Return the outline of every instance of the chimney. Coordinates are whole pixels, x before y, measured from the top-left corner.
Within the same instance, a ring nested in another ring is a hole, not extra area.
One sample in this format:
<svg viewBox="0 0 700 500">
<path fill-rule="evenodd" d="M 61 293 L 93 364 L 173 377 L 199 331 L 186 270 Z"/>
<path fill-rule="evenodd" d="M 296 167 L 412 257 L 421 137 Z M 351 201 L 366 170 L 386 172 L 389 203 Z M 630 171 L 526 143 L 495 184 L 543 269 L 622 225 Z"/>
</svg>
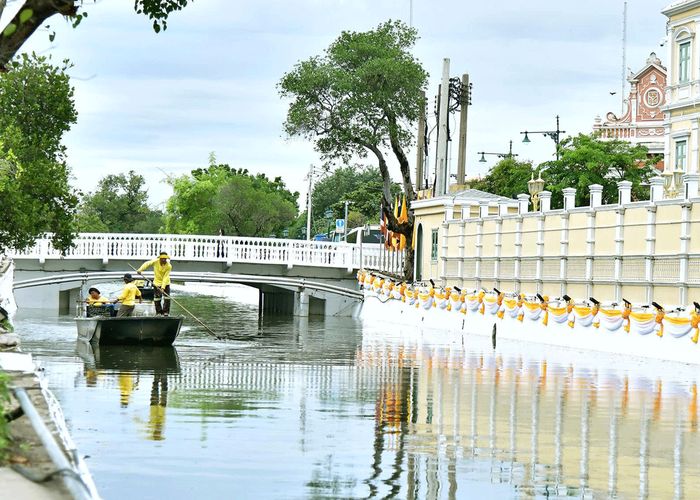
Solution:
<svg viewBox="0 0 700 500">
<path fill-rule="evenodd" d="M 518 194 L 517 196 L 519 207 L 519 214 L 521 215 L 525 213 L 528 213 L 529 209 L 529 202 L 530 196 L 527 194 Z"/>
<path fill-rule="evenodd" d="M 602 205 L 602 194 L 603 186 L 598 184 L 593 184 L 589 186 L 590 198 L 590 207 L 593 208 L 598 207 Z"/>
<path fill-rule="evenodd" d="M 619 205 L 623 205 L 631 203 L 631 191 L 632 183 L 629 181 L 623 181 L 625 180 L 617 182 L 618 188 L 618 201 Z"/>
<path fill-rule="evenodd" d="M 568 211 L 575 208 L 575 204 L 576 188 L 563 188 L 564 202 L 564 210 Z"/>
<path fill-rule="evenodd" d="M 540 207 L 540 211 L 544 213 L 551 210 L 551 199 L 552 193 L 549 191 L 542 191 L 539 193 Z"/>
</svg>

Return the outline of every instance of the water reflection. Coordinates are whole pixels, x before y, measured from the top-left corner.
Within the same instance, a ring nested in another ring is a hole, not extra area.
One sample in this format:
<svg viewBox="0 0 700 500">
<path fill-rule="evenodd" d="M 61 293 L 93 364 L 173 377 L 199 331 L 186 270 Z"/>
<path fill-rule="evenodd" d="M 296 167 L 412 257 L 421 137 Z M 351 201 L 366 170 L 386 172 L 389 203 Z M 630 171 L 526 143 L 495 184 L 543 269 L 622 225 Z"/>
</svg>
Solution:
<svg viewBox="0 0 700 500">
<path fill-rule="evenodd" d="M 457 490 L 469 489 L 472 475 L 486 475 L 492 484 L 509 484 L 513 492 L 504 496 L 682 498 L 685 491 L 696 491 L 700 485 L 700 470 L 697 459 L 700 443 L 697 432 L 697 386 L 694 375 L 676 377 L 672 370 L 657 374 L 656 379 L 628 374 L 624 370 L 592 368 L 582 359 L 560 362 L 513 355 L 474 351 L 455 345 L 426 345 L 401 342 L 401 347 L 377 337 L 365 340 L 357 356 L 358 368 L 365 370 L 382 368 L 385 380 L 379 395 L 373 471 L 387 471 L 382 479 L 377 473 L 369 477 L 370 488 L 379 480 L 396 487 L 397 474 L 407 468 L 407 497 L 457 497 Z"/>
<path fill-rule="evenodd" d="M 691 498 L 700 486 L 700 444 L 697 421 L 697 369 L 671 363 L 642 363 L 608 355 L 575 353 L 540 346 L 514 347 L 501 341 L 495 353 L 488 340 L 449 337 L 430 339 L 346 319 L 266 318 L 259 322 L 256 310 L 207 298 L 183 297 L 187 307 L 236 341 L 214 342 L 190 324 L 173 348 L 76 345 L 73 321 L 35 319 L 17 324 L 25 346 L 44 364 L 80 450 L 92 457 L 89 464 L 104 498 L 393 498 L 515 498 L 544 497 Z"/>
<path fill-rule="evenodd" d="M 115 378 L 119 391 L 120 408 L 125 409 L 129 407 L 133 393 L 138 390 L 142 376 L 152 375 L 148 420 L 143 424 L 146 439 L 160 441 L 165 439 L 164 433 L 168 395 L 168 376 L 180 372 L 180 363 L 176 348 L 172 346 L 101 346 L 79 341 L 76 344 L 76 352 L 84 362 L 83 371 L 86 386 L 95 388 L 113 386 Z"/>
</svg>

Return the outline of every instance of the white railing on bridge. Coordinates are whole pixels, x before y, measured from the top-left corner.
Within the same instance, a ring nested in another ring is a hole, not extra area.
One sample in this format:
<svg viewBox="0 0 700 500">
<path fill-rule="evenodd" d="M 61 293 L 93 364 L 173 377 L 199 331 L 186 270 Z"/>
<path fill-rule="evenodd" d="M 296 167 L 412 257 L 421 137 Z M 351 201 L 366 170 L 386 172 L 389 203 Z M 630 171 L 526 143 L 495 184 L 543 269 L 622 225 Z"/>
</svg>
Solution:
<svg viewBox="0 0 700 500">
<path fill-rule="evenodd" d="M 366 268 L 398 273 L 403 265 L 403 254 L 399 252 L 386 252 L 381 244 L 354 244 L 286 239 L 225 236 L 164 234 L 98 233 L 80 233 L 74 240 L 74 246 L 64 254 L 54 248 L 49 238 L 41 238 L 28 251 L 11 253 L 13 259 L 35 259 L 42 263 L 49 259 L 101 259 L 105 264 L 111 260 L 143 260 L 154 258 L 161 251 L 167 252 L 172 259 L 178 260 L 235 263 L 281 264 L 291 268 L 295 266 L 306 266 L 353 269 Z"/>
</svg>

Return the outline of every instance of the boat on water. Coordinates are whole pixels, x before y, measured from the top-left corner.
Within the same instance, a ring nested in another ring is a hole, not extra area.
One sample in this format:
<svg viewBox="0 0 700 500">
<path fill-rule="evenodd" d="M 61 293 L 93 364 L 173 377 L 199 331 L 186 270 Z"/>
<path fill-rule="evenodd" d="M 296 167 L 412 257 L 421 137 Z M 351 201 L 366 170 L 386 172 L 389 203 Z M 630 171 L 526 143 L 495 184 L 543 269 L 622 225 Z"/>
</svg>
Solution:
<svg viewBox="0 0 700 500">
<path fill-rule="evenodd" d="M 110 308 L 82 305 L 78 314 L 75 319 L 78 333 L 78 339 L 98 345 L 142 345 L 165 346 L 172 345 L 179 334 L 184 318 L 183 316 L 156 316 L 152 301 L 147 303 L 137 304 L 132 316 L 124 317 L 118 317 L 110 315 Z"/>
</svg>

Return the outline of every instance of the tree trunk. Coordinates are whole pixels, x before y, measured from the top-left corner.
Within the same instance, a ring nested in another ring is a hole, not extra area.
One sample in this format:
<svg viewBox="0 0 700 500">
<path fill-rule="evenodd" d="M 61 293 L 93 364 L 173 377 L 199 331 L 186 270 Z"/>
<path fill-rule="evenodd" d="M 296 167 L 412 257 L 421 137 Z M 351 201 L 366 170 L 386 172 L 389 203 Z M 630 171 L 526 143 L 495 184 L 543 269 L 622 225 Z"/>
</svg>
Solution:
<svg viewBox="0 0 700 500">
<path fill-rule="evenodd" d="M 6 66 L 32 34 L 50 17 L 57 14 L 73 18 L 77 13 L 77 0 L 26 0 L 15 16 L 0 32 L 0 72 L 7 70 Z M 20 16 L 26 9 L 31 9 L 33 15 L 27 20 L 21 23 Z M 5 37 L 4 32 L 11 24 L 16 27 L 14 31 Z M 0 0 L 0 14 L 5 4 L 7 0 Z"/>
</svg>

